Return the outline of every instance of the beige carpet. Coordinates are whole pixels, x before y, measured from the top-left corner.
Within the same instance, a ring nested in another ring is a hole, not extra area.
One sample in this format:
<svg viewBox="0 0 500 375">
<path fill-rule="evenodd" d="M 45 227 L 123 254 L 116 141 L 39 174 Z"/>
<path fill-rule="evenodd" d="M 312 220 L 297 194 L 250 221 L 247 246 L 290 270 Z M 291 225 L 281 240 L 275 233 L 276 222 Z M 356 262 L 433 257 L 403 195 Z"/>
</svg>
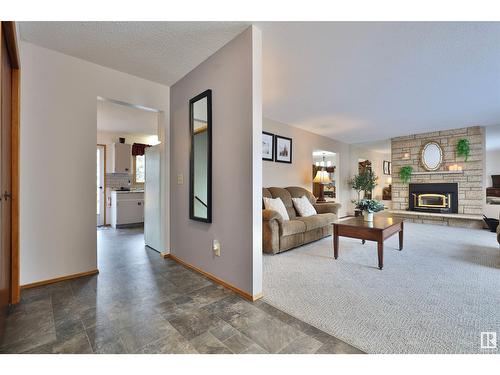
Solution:
<svg viewBox="0 0 500 375">
<path fill-rule="evenodd" d="M 400 253 L 397 249 L 397 235 L 386 241 L 384 267 L 381 272 L 377 267 L 376 243 L 368 242 L 363 246 L 359 240 L 340 238 L 340 258 L 334 261 L 331 237 L 281 254 L 264 256 L 264 301 L 369 353 L 499 353 L 500 350 L 480 349 L 480 334 L 484 331 L 495 331 L 500 341 L 500 253 L 495 234 L 487 231 L 407 223 L 405 227 L 405 248 Z"/>
</svg>

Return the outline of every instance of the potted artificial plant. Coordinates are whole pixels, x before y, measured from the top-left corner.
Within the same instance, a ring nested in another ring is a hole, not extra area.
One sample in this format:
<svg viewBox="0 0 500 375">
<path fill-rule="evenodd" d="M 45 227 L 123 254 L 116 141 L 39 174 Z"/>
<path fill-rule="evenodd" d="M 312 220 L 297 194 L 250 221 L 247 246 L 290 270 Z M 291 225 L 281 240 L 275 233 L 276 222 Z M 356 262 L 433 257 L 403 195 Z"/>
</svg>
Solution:
<svg viewBox="0 0 500 375">
<path fill-rule="evenodd" d="M 372 199 L 362 199 L 356 202 L 356 207 L 357 209 L 362 211 L 364 217 L 364 221 L 371 222 L 373 221 L 373 214 L 374 212 L 378 212 L 384 209 L 384 207 L 382 203 L 376 200 Z"/>
<path fill-rule="evenodd" d="M 458 140 L 456 147 L 456 152 L 457 156 L 461 156 L 465 157 L 464 162 L 467 162 L 468 158 L 470 155 L 470 143 L 468 139 L 463 138 L 463 139 Z"/>
<path fill-rule="evenodd" d="M 369 169 L 365 171 L 356 175 L 351 179 L 350 184 L 353 190 L 357 191 L 357 200 L 352 202 L 355 204 L 361 200 L 361 194 L 362 190 L 367 196 L 367 192 L 371 192 L 375 187 L 377 185 L 377 181 L 378 177 L 374 174 L 372 170 Z"/>
<path fill-rule="evenodd" d="M 372 170 L 369 169 L 365 171 L 354 176 L 350 182 L 351 187 L 356 191 L 358 196 L 358 200 L 360 200 L 360 194 L 363 190 L 365 193 L 370 192 L 374 189 L 377 184 L 377 180 L 378 178 Z"/>
<path fill-rule="evenodd" d="M 413 173 L 413 169 L 412 166 L 402 166 L 399 172 L 399 176 L 402 182 L 405 183 L 405 184 L 410 182 L 412 173 Z"/>
</svg>

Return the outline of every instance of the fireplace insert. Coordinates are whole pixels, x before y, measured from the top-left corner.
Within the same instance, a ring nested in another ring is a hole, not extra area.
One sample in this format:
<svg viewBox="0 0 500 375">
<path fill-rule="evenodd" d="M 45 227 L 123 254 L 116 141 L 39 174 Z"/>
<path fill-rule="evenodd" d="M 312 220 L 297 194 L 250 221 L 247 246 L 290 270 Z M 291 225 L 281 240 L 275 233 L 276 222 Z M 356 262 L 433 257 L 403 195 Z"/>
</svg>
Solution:
<svg viewBox="0 0 500 375">
<path fill-rule="evenodd" d="M 409 185 L 409 211 L 418 211 L 440 213 L 458 213 L 458 183 L 417 183 Z"/>
</svg>

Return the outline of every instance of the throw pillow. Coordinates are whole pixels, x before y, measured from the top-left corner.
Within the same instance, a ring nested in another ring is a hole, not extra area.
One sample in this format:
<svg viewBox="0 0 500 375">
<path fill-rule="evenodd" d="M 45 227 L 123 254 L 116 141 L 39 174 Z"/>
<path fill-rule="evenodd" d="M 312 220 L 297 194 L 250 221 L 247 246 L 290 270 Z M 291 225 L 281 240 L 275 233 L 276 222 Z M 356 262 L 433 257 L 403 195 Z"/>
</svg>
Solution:
<svg viewBox="0 0 500 375">
<path fill-rule="evenodd" d="M 315 209 L 306 196 L 303 196 L 299 198 L 292 198 L 293 204 L 295 208 L 301 217 L 306 217 L 314 215 L 318 214 L 317 213 Z"/>
<path fill-rule="evenodd" d="M 268 209 L 276 211 L 282 216 L 284 220 L 289 220 L 289 216 L 287 211 L 281 198 L 270 198 L 264 197 L 263 199 L 265 208 Z"/>
</svg>

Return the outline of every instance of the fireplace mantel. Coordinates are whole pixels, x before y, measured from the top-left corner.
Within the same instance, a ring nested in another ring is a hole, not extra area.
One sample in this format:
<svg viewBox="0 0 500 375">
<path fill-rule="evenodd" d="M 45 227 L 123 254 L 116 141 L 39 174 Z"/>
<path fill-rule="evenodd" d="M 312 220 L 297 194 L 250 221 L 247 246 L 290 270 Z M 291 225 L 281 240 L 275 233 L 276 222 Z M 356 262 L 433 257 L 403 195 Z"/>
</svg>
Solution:
<svg viewBox="0 0 500 375">
<path fill-rule="evenodd" d="M 463 169 L 462 171 L 437 171 L 419 172 L 412 172 L 412 175 L 441 175 L 448 174 L 446 175 L 453 174 L 462 174 L 464 173 Z"/>
</svg>

